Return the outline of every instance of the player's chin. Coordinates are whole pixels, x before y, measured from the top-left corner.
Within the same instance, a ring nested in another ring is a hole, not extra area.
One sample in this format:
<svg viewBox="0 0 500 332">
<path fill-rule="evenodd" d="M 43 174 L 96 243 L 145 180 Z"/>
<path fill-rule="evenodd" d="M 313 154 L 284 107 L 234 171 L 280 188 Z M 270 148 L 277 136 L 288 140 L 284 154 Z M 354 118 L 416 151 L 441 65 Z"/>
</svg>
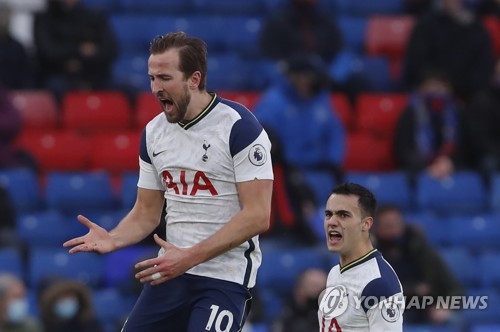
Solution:
<svg viewBox="0 0 500 332">
<path fill-rule="evenodd" d="M 343 245 L 343 240 L 342 238 L 340 239 L 331 240 L 333 239 L 327 239 L 327 247 L 329 251 L 334 252 L 339 252 L 341 249 Z"/>
</svg>

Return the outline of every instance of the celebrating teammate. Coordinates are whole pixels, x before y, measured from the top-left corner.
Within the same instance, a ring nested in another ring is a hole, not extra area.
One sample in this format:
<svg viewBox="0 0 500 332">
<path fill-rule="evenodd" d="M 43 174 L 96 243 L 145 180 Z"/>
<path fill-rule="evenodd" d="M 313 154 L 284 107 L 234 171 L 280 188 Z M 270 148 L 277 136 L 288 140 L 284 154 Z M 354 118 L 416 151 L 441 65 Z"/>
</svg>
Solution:
<svg viewBox="0 0 500 332">
<path fill-rule="evenodd" d="M 369 237 L 369 232 L 373 222 L 373 218 L 376 208 L 376 198 L 369 190 L 357 184 L 349 183 L 336 186 L 327 200 L 324 223 L 327 246 L 330 251 L 339 253 L 340 263 L 330 270 L 325 291 L 320 295 L 320 307 L 318 313 L 320 332 L 333 331 L 402 331 L 404 303 L 402 286 L 395 272 L 376 249 L 374 249 Z"/>
<path fill-rule="evenodd" d="M 80 251 L 106 253 L 137 243 L 150 234 L 159 225 L 163 207 L 166 199 L 166 242 L 155 233 L 154 239 L 161 248 L 157 257 L 138 262 L 135 267 L 140 271 L 135 276 L 145 285 L 123 329 L 124 332 L 187 331 L 240 331 L 250 308 L 251 296 L 250 290 L 255 284 L 256 274 L 261 262 L 258 235 L 268 229 L 273 177 L 268 136 L 254 116 L 242 105 L 221 98 L 206 91 L 207 53 L 205 42 L 181 32 L 160 35 L 151 42 L 148 70 L 152 91 L 162 106 L 163 112 L 148 123 L 143 133 L 140 150 L 140 170 L 136 203 L 131 210 L 114 229 L 109 232 L 79 214 L 78 220 L 90 229 L 86 235 L 67 241 L 64 245 L 72 254 Z"/>
</svg>

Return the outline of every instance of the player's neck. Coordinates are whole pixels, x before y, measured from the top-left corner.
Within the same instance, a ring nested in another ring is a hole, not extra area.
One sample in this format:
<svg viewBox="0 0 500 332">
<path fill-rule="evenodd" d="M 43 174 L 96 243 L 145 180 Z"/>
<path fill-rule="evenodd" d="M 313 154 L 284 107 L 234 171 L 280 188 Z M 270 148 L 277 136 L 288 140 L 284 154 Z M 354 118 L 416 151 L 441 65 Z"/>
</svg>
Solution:
<svg viewBox="0 0 500 332">
<path fill-rule="evenodd" d="M 347 253 L 343 253 L 339 255 L 340 257 L 340 263 L 341 267 L 344 267 L 349 264 L 361 258 L 374 249 L 373 246 L 369 240 L 368 242 L 364 242 L 352 250 Z"/>
<path fill-rule="evenodd" d="M 192 93 L 190 103 L 188 107 L 188 113 L 187 120 L 189 121 L 195 118 L 208 107 L 211 102 L 213 98 L 213 95 L 208 93 L 207 91 L 202 91 L 198 92 Z"/>
</svg>

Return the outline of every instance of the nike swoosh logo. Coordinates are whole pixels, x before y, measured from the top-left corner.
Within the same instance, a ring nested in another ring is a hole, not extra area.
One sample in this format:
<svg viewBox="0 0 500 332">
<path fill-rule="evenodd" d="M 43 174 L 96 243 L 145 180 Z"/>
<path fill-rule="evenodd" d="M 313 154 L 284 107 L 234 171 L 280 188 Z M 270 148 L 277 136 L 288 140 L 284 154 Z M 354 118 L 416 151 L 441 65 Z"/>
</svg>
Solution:
<svg viewBox="0 0 500 332">
<path fill-rule="evenodd" d="M 167 150 L 163 150 L 157 153 L 153 151 L 153 157 L 155 157 L 162 153 L 166 151 Z"/>
</svg>

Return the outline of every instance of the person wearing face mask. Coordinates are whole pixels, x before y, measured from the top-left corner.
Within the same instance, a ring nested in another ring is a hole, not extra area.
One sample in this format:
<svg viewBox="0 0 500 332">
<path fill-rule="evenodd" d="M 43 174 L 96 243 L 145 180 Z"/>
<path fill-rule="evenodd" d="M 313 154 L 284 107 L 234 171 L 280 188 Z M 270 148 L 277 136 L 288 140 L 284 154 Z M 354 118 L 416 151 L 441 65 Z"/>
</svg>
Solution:
<svg viewBox="0 0 500 332">
<path fill-rule="evenodd" d="M 23 281 L 14 275 L 3 273 L 0 276 L 0 332 L 41 332 L 42 330 L 41 325 L 36 318 L 32 317 L 29 313 L 29 307 L 26 295 L 26 289 Z"/>
<path fill-rule="evenodd" d="M 433 70 L 428 72 L 419 85 L 410 96 L 406 109 L 402 111 L 396 127 L 393 147 L 398 168 L 409 172 L 409 176 L 416 176 L 420 171 L 425 171 L 435 178 L 444 178 L 451 175 L 456 169 L 472 169 L 475 158 L 474 144 L 476 140 L 472 135 L 471 129 L 464 119 L 463 104 L 456 99 L 451 84 L 441 72 Z"/>
<path fill-rule="evenodd" d="M 457 95 L 462 99 L 467 100 L 477 91 L 487 86 L 489 78 L 494 66 L 494 57 L 491 37 L 479 18 L 475 14 L 468 0 L 438 0 L 437 8 L 420 17 L 417 21 L 409 37 L 402 73 L 402 82 L 407 89 L 415 88 L 421 79 L 421 74 L 432 68 L 440 68 L 449 78 L 451 83 L 455 86 Z"/>
<path fill-rule="evenodd" d="M 326 283 L 327 275 L 326 271 L 315 268 L 311 268 L 303 271 L 297 276 L 292 297 L 285 305 L 279 317 L 272 323 L 271 332 L 292 332 L 315 331 L 319 329 L 317 317 L 318 305 L 318 295 L 324 290 Z"/>
<path fill-rule="evenodd" d="M 373 239 L 375 246 L 394 269 L 399 277 L 404 289 L 407 303 L 405 314 L 405 322 L 409 323 L 432 324 L 460 323 L 457 313 L 447 309 L 430 306 L 425 310 L 421 310 L 415 306 L 408 305 L 413 297 L 432 296 L 435 304 L 437 296 L 460 296 L 464 295 L 463 287 L 434 248 L 428 243 L 422 230 L 413 224 L 404 222 L 404 216 L 400 208 L 395 205 L 387 204 L 377 209 Z"/>
<path fill-rule="evenodd" d="M 72 280 L 61 280 L 57 279 L 48 281 L 48 285 L 44 286 L 40 294 L 39 299 L 40 316 L 45 332 L 102 332 L 103 328 L 95 316 L 90 289 L 84 284 L 78 281 Z"/>
</svg>

